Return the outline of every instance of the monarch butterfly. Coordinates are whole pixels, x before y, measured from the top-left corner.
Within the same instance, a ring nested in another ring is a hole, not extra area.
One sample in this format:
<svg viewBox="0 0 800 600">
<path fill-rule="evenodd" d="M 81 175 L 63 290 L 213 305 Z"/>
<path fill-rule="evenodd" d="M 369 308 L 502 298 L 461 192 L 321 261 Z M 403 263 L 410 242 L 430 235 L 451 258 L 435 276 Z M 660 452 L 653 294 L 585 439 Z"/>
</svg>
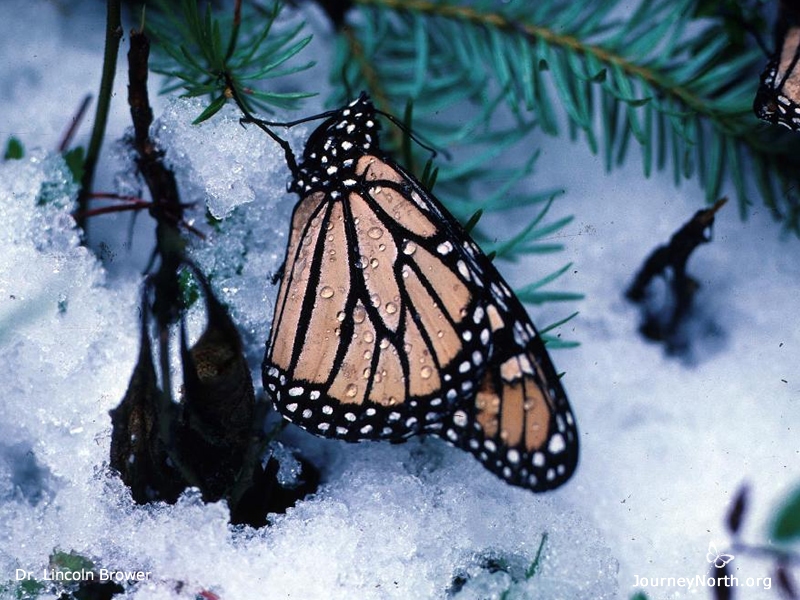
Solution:
<svg viewBox="0 0 800 600">
<path fill-rule="evenodd" d="M 800 56 L 800 10 L 785 0 L 780 3 L 776 35 L 777 49 L 761 76 L 760 85 L 755 98 L 753 108 L 757 117 L 770 123 L 782 125 L 792 130 L 800 130 Z"/>
<path fill-rule="evenodd" d="M 365 93 L 344 108 L 326 114 L 327 118 L 308 138 L 300 167 L 295 167 L 290 189 L 301 197 L 293 212 L 291 231 L 263 372 L 264 385 L 279 411 L 289 420 L 315 434 L 352 441 L 383 439 L 398 441 L 415 434 L 432 433 L 475 455 L 487 468 L 511 484 L 541 491 L 555 488 L 569 478 L 577 465 L 578 441 L 575 420 L 557 374 L 540 339 L 524 308 L 493 265 L 449 212 L 411 174 L 385 156 L 379 148 L 376 110 Z"/>
</svg>

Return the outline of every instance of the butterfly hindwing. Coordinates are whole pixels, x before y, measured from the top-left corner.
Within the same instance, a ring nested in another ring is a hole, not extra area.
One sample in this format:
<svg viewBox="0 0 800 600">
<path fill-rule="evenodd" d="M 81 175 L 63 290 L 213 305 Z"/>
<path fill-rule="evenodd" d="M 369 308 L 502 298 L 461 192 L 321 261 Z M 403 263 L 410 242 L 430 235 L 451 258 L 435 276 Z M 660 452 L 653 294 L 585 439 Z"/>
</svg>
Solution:
<svg viewBox="0 0 800 600">
<path fill-rule="evenodd" d="M 576 468 L 578 456 L 578 440 L 575 420 L 560 381 L 538 333 L 521 305 L 491 264 L 485 267 L 491 286 L 487 309 L 493 341 L 494 352 L 474 400 L 452 415 L 451 425 L 444 429 L 444 438 L 472 453 L 490 470 L 510 483 L 537 491 L 552 489 L 567 480 Z"/>
</svg>

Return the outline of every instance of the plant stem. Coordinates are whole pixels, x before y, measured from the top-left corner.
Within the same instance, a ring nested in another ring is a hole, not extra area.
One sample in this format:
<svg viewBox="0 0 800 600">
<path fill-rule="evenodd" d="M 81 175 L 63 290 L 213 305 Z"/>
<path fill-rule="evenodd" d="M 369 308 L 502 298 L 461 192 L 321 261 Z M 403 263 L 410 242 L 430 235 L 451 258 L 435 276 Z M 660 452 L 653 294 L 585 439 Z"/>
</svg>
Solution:
<svg viewBox="0 0 800 600">
<path fill-rule="evenodd" d="M 98 158 L 103 142 L 112 93 L 119 46 L 123 31 L 121 25 L 121 0 L 107 0 L 107 18 L 102 77 L 93 129 L 84 165 L 84 173 L 81 183 L 81 190 L 78 200 L 78 212 L 77 225 L 86 232 L 86 225 L 85 214 L 87 210 L 89 195 L 92 191 L 93 179 Z"/>
</svg>

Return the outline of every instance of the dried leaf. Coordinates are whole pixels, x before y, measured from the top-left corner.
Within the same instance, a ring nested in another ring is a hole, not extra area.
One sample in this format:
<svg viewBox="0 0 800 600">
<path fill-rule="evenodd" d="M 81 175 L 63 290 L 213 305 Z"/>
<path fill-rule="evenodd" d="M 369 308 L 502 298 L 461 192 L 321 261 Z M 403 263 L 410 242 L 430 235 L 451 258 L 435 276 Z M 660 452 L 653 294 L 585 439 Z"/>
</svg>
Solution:
<svg viewBox="0 0 800 600">
<path fill-rule="evenodd" d="M 110 454 L 110 466 L 120 473 L 122 480 L 131 490 L 133 500 L 140 504 L 158 500 L 174 502 L 185 487 L 183 479 L 169 465 L 167 451 L 161 437 L 160 422 L 166 416 L 159 413 L 162 391 L 158 388 L 147 324 L 147 308 L 144 302 L 139 357 L 130 380 L 125 396 L 119 405 L 110 411 L 112 423 L 112 434 Z"/>
<path fill-rule="evenodd" d="M 739 489 L 734 502 L 727 516 L 726 522 L 729 530 L 732 534 L 736 534 L 740 529 L 747 506 L 749 493 L 749 489 L 747 485 L 742 485 Z"/>
<path fill-rule="evenodd" d="M 206 297 L 207 327 L 193 348 L 188 349 L 183 322 L 181 332 L 181 352 L 184 376 L 182 408 L 182 452 L 184 459 L 201 483 L 204 498 L 210 502 L 225 497 L 242 471 L 244 458 L 252 437 L 254 422 L 255 398 L 250 371 L 244 356 L 240 336 L 226 309 L 216 298 L 204 277 L 195 272 Z"/>
</svg>

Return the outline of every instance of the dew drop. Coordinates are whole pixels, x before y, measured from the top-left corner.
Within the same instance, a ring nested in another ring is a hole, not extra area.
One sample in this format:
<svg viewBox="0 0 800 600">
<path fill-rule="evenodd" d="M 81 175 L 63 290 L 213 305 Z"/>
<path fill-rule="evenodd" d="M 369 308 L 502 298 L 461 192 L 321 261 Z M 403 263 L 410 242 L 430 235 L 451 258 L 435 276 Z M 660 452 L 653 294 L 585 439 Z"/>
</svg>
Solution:
<svg viewBox="0 0 800 600">
<path fill-rule="evenodd" d="M 422 379 L 428 379 L 432 376 L 433 372 L 433 369 L 429 366 L 423 366 L 420 371 L 420 375 Z"/>
<path fill-rule="evenodd" d="M 383 252 L 384 251 L 386 250 L 386 245 L 382 243 L 378 246 L 379 251 Z"/>
<path fill-rule="evenodd" d="M 374 334 L 370 331 L 366 331 L 364 334 L 364 340 L 366 343 L 370 343 L 374 342 Z"/>
<path fill-rule="evenodd" d="M 417 249 L 417 245 L 413 242 L 411 241 L 407 241 L 404 245 L 403 249 L 403 253 L 407 255 L 413 255 Z"/>
<path fill-rule="evenodd" d="M 378 267 L 379 263 L 379 262 L 376 258 L 372 258 L 369 263 L 372 268 L 374 269 Z"/>
<path fill-rule="evenodd" d="M 358 391 L 358 386 L 352 383 L 346 387 L 345 391 L 345 395 L 348 397 L 353 398 L 357 395 Z"/>
<path fill-rule="evenodd" d="M 339 311 L 336 316 L 338 321 L 342 323 L 345 319 L 346 315 L 344 311 Z"/>
<path fill-rule="evenodd" d="M 389 342 L 386 338 L 382 338 L 379 344 L 379 346 L 381 349 L 385 349 L 389 347 Z"/>
<path fill-rule="evenodd" d="M 369 379 L 369 378 L 371 374 L 371 369 L 369 368 L 365 368 L 363 371 L 362 375 L 364 379 Z"/>
<path fill-rule="evenodd" d="M 323 298 L 326 299 L 332 298 L 334 294 L 334 289 L 329 286 L 325 286 L 320 289 L 319 295 Z"/>
<path fill-rule="evenodd" d="M 396 305 L 392 302 L 388 302 L 385 307 L 386 312 L 391 315 L 391 314 L 395 314 L 398 310 Z"/>
<path fill-rule="evenodd" d="M 479 395 L 475 403 L 476 407 L 480 410 L 495 410 L 499 405 L 500 400 L 497 396 L 493 396 L 488 399 Z"/>
<path fill-rule="evenodd" d="M 372 306 L 376 308 L 380 306 L 381 302 L 380 298 L 377 293 L 376 295 L 374 293 L 370 295 L 370 301 Z"/>
<path fill-rule="evenodd" d="M 369 229 L 367 233 L 369 237 L 376 240 L 381 238 L 383 236 L 384 230 L 379 227 L 373 227 Z"/>
<path fill-rule="evenodd" d="M 360 306 L 356 306 L 353 312 L 353 321 L 358 324 L 364 322 L 366 315 L 366 311 L 364 307 L 359 305 Z M 339 313 L 342 314 L 344 313 Z"/>
</svg>

